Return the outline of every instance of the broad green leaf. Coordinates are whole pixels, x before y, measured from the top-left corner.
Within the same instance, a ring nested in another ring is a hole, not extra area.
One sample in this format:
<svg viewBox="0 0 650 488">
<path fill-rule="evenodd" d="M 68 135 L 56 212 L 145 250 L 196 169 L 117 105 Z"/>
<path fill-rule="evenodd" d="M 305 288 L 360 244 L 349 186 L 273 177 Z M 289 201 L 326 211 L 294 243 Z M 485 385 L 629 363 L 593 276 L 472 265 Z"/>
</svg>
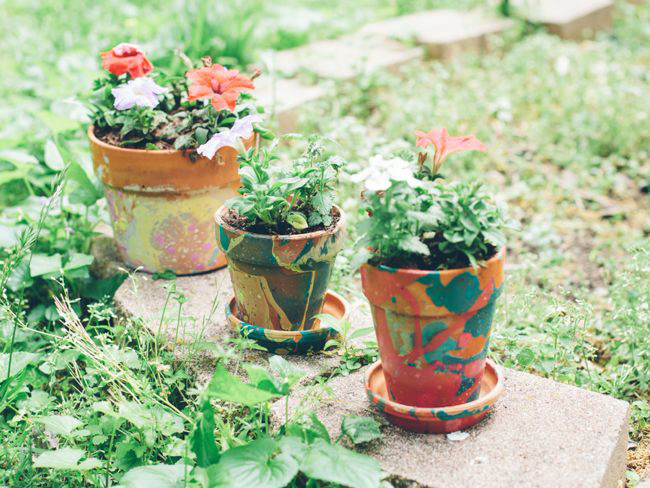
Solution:
<svg viewBox="0 0 650 488">
<path fill-rule="evenodd" d="M 0 160 L 8 161 L 17 168 L 23 168 L 27 166 L 34 166 L 38 164 L 38 159 L 26 151 L 22 150 L 14 149 L 6 149 L 4 150 L 0 150 Z"/>
<path fill-rule="evenodd" d="M 270 438 L 260 438 L 244 446 L 231 449 L 222 454 L 222 458 L 217 467 L 218 477 L 221 486 L 231 488 L 283 488 L 298 474 L 298 463 L 294 457 L 287 453 L 280 451 L 278 443 Z"/>
<path fill-rule="evenodd" d="M 9 377 L 15 376 L 29 365 L 35 363 L 38 358 L 40 358 L 40 355 L 35 353 L 18 351 L 13 353 L 11 360 L 11 370 L 9 374 Z M 10 353 L 0 353 L 0 383 L 6 380 L 9 366 L 9 361 Z"/>
<path fill-rule="evenodd" d="M 69 437 L 73 431 L 83 425 L 81 421 L 71 416 L 65 415 L 52 415 L 50 416 L 44 416 L 36 418 L 35 421 L 44 425 L 47 430 L 55 434 Z"/>
<path fill-rule="evenodd" d="M 191 448 L 196 456 L 198 467 L 206 467 L 210 465 L 215 464 L 220 461 L 220 454 L 216 442 L 214 433 L 215 429 L 214 411 L 208 400 L 203 403 L 199 417 L 191 437 Z"/>
<path fill-rule="evenodd" d="M 29 257 L 24 257 L 18 265 L 16 265 L 7 280 L 7 287 L 14 292 L 29 287 L 34 283 L 30 275 L 30 268 Z"/>
<path fill-rule="evenodd" d="M 68 180 L 76 182 L 77 186 L 76 190 L 69 196 L 72 203 L 82 203 L 86 205 L 92 205 L 99 199 L 103 197 L 103 192 L 95 186 L 83 168 L 78 163 L 72 162 L 67 171 L 66 176 Z"/>
<path fill-rule="evenodd" d="M 520 350 L 516 357 L 517 361 L 521 366 L 526 367 L 530 365 L 535 359 L 535 354 L 533 350 L 527 347 Z"/>
<path fill-rule="evenodd" d="M 371 334 L 375 331 L 374 327 L 364 327 L 366 328 L 357 329 L 352 332 L 349 336 L 348 339 L 352 340 L 357 338 L 366 336 Z"/>
<path fill-rule="evenodd" d="M 429 249 L 418 237 L 414 236 L 410 236 L 406 238 L 399 241 L 399 247 L 403 250 L 408 252 L 420 254 L 425 255 L 429 255 L 430 253 Z"/>
<path fill-rule="evenodd" d="M 305 219 L 304 215 L 298 212 L 292 212 L 287 215 L 287 221 L 290 225 L 296 229 L 300 230 L 302 229 L 306 229 L 308 226 L 307 220 Z"/>
<path fill-rule="evenodd" d="M 309 477 L 323 481 L 340 484 L 352 488 L 378 488 L 381 476 L 381 469 L 378 461 L 366 455 L 357 453 L 336 444 L 329 444 L 322 440 L 316 440 L 311 446 L 305 458 L 300 466 L 300 470 Z"/>
<path fill-rule="evenodd" d="M 61 132 L 65 132 L 76 129 L 80 127 L 80 122 L 58 115 L 48 111 L 40 111 L 35 114 L 50 130 L 55 135 Z"/>
<path fill-rule="evenodd" d="M 261 389 L 245 383 L 240 380 L 226 371 L 223 364 L 219 364 L 207 389 L 206 393 L 211 397 L 217 398 L 221 400 L 249 406 L 254 405 L 268 401 L 281 395 Z"/>
<path fill-rule="evenodd" d="M 70 254 L 69 258 L 64 267 L 64 271 L 68 271 L 72 270 L 92 264 L 94 257 L 91 255 L 74 252 Z"/>
<path fill-rule="evenodd" d="M 288 425 L 286 429 L 288 435 L 298 437 L 307 442 L 311 443 L 319 439 L 329 443 L 331 442 L 329 434 L 325 426 L 319 420 L 314 412 L 310 412 L 308 415 L 299 420 Z"/>
<path fill-rule="evenodd" d="M 123 476 L 120 482 L 120 486 L 126 488 L 180 488 L 184 486 L 185 465 L 181 464 L 174 465 L 158 464 L 159 465 L 142 466 L 132 469 Z"/>
<path fill-rule="evenodd" d="M 52 140 L 48 140 L 45 145 L 44 158 L 45 163 L 49 168 L 53 170 L 58 171 L 62 170 L 65 166 L 63 158 L 60 153 L 56 145 Z"/>
<path fill-rule="evenodd" d="M 85 453 L 82 449 L 66 448 L 62 448 L 54 451 L 46 451 L 39 455 L 34 462 L 34 467 L 41 468 L 48 468 L 66 470 L 83 471 L 98 468 L 102 465 L 100 460 L 95 458 L 89 458 L 80 463 L 78 462 L 84 457 Z"/>
<path fill-rule="evenodd" d="M 272 371 L 278 375 L 284 382 L 288 383 L 289 389 L 299 381 L 305 376 L 305 372 L 292 363 L 277 355 L 273 355 L 269 360 L 269 365 Z M 284 392 L 282 393 L 286 394 L 289 392 Z"/>
<path fill-rule="evenodd" d="M 381 434 L 379 430 L 379 425 L 377 421 L 370 417 L 358 416 L 344 416 L 341 423 L 341 432 L 349 438 L 354 444 L 358 444 L 370 441 L 381 437 Z"/>
<path fill-rule="evenodd" d="M 61 255 L 59 254 L 48 255 L 42 254 L 34 254 L 31 259 L 30 266 L 30 273 L 31 277 L 34 277 L 52 273 L 56 273 L 60 272 L 62 264 L 61 263 Z"/>
</svg>

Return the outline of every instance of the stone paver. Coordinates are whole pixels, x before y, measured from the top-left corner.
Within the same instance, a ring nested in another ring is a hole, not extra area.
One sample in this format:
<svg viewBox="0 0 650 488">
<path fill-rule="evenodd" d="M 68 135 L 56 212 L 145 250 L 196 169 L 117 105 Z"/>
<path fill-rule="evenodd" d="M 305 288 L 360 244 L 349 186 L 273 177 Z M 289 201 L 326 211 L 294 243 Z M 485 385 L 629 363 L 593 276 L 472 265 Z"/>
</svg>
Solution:
<svg viewBox="0 0 650 488">
<path fill-rule="evenodd" d="M 223 344 L 227 339 L 235 336 L 225 318 L 224 307 L 233 294 L 227 270 L 223 269 L 210 273 L 178 277 L 174 280 L 156 280 L 149 274 L 137 272 L 131 274 L 115 293 L 114 299 L 115 307 L 119 315 L 125 318 L 138 319 L 154 334 L 165 337 L 170 347 L 175 347 L 178 352 L 199 356 L 195 373 L 202 379 L 207 379 L 214 372 L 214 362 L 210 354 L 197 355 L 198 348 L 191 346 L 199 341 Z M 333 371 L 339 364 L 339 356 L 319 353 L 306 356 L 290 356 L 286 358 L 307 372 L 306 380 Z M 93 246 L 96 269 L 105 276 L 116 270 L 124 268 L 118 259 L 112 240 L 102 237 L 101 243 Z M 349 319 L 354 329 L 370 326 L 372 322 L 366 311 L 365 302 L 350 303 Z M 242 355 L 242 361 L 263 363 L 269 358 L 267 353 L 255 351 L 245 351 Z"/>
<path fill-rule="evenodd" d="M 505 369 L 505 392 L 492 414 L 480 424 L 468 430 L 470 437 L 462 441 L 451 441 L 444 435 L 429 435 L 409 433 L 393 427 L 368 403 L 363 386 L 363 376 L 367 368 L 347 377 L 337 377 L 327 383 L 334 395 L 316 406 L 316 413 L 335 439 L 338 435 L 341 417 L 345 415 L 371 415 L 382 423 L 382 438 L 360 449 L 378 459 L 384 469 L 398 482 L 414 482 L 409 486 L 440 488 L 502 488 L 506 487 L 529 488 L 616 488 L 625 471 L 629 408 L 627 403 L 613 398 L 510 369 Z M 302 410 L 310 404 L 299 391 L 290 401 L 290 416 L 300 403 Z M 284 420 L 284 405 L 279 403 L 273 406 L 275 426 Z"/>
<path fill-rule="evenodd" d="M 306 104 L 312 103 L 324 97 L 327 93 L 326 89 L 323 84 L 315 85 L 308 85 L 294 79 L 273 78 L 266 75 L 256 82 L 256 96 L 260 104 L 263 105 L 274 121 L 276 132 L 282 134 L 296 131 L 298 127 L 300 114 Z"/>
<path fill-rule="evenodd" d="M 373 35 L 352 34 L 335 39 L 316 42 L 298 48 L 280 51 L 276 52 L 272 64 L 279 74 L 288 77 L 292 77 L 303 71 L 314 74 L 323 78 L 337 80 L 350 80 L 360 73 L 381 69 L 396 72 L 398 68 L 407 63 L 421 58 L 424 52 L 418 47 L 410 47 L 396 41 Z"/>
<path fill-rule="evenodd" d="M 514 22 L 510 19 L 489 17 L 479 11 L 467 11 L 447 9 L 436 9 L 398 17 L 367 25 L 362 29 L 362 33 L 384 36 L 407 41 L 412 41 L 425 47 L 430 57 L 441 59 L 448 59 L 462 52 L 471 50 L 480 51 L 486 50 L 488 46 L 488 36 L 500 33 L 513 26 Z"/>
<path fill-rule="evenodd" d="M 585 31 L 592 32 L 606 30 L 611 27 L 614 7 L 614 0 L 515 0 L 514 3 L 528 20 L 542 23 L 548 31 L 565 39 L 578 40 L 583 39 Z"/>
</svg>

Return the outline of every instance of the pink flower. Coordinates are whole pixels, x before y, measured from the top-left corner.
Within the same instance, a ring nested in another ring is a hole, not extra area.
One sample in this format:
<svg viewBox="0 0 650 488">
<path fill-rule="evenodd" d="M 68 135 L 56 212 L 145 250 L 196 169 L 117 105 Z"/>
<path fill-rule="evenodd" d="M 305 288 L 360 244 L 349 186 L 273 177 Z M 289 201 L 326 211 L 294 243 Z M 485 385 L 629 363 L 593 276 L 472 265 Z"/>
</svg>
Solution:
<svg viewBox="0 0 650 488">
<path fill-rule="evenodd" d="M 165 93 L 166 89 L 156 84 L 152 79 L 145 77 L 140 77 L 135 79 L 131 80 L 124 84 L 112 89 L 112 93 L 115 98 L 114 107 L 118 110 L 124 110 L 132 108 L 134 106 L 155 108 L 159 102 L 158 95 Z"/>
<path fill-rule="evenodd" d="M 474 150 L 485 151 L 485 146 L 473 136 L 448 136 L 447 129 L 443 128 L 438 130 L 434 129 L 427 133 L 422 131 L 416 131 L 417 142 L 415 147 L 425 148 L 431 144 L 435 147 L 434 164 L 434 173 L 437 171 L 448 154 L 461 151 L 470 150 Z"/>
<path fill-rule="evenodd" d="M 253 130 L 253 123 L 259 123 L 263 119 L 258 115 L 250 115 L 237 120 L 231 129 L 217 133 L 204 144 L 197 149 L 197 153 L 211 160 L 220 148 L 225 147 L 230 147 L 237 148 L 237 144 L 238 140 L 245 140 L 251 137 Z"/>
</svg>

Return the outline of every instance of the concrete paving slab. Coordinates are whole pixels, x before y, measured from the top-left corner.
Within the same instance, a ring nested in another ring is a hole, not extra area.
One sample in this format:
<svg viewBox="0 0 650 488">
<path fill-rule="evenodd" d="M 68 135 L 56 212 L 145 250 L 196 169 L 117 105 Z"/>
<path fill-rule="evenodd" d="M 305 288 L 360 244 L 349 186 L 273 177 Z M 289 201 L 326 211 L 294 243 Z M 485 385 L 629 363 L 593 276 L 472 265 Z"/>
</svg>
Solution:
<svg viewBox="0 0 650 488">
<path fill-rule="evenodd" d="M 629 407 L 627 403 L 613 398 L 510 369 L 505 369 L 505 393 L 492 414 L 480 424 L 467 430 L 469 437 L 461 441 L 451 441 L 444 435 L 430 435 L 409 433 L 392 426 L 368 402 L 362 385 L 366 368 L 347 377 L 336 377 L 327 383 L 334 393 L 315 406 L 318 416 L 335 439 L 340 431 L 342 415 L 374 416 L 382 425 L 383 438 L 358 449 L 376 457 L 397 486 L 440 488 L 499 488 L 506 487 L 529 488 L 616 488 L 625 473 Z M 309 406 L 311 395 L 305 400 L 305 392 L 297 392 L 290 400 L 289 414 Z M 276 426 L 284 420 L 284 403 L 272 406 Z"/>
<path fill-rule="evenodd" d="M 410 47 L 396 41 L 379 36 L 362 34 L 352 34 L 335 39 L 315 42 L 298 48 L 280 51 L 276 52 L 273 62 L 274 69 L 279 73 L 287 77 L 293 77 L 303 71 L 314 74 L 323 78 L 337 80 L 349 80 L 361 73 L 381 69 L 396 72 L 404 64 L 419 59 L 423 56 L 423 50 L 418 47 Z"/>
<path fill-rule="evenodd" d="M 295 79 L 290 79 L 263 77 L 256 84 L 256 94 L 258 102 L 263 106 L 271 116 L 275 125 L 276 133 L 281 134 L 295 132 L 299 125 L 300 114 L 305 105 L 312 103 L 325 97 L 328 91 L 322 84 L 316 85 L 305 84 Z"/>
<path fill-rule="evenodd" d="M 423 46 L 427 51 L 429 56 L 438 59 L 448 59 L 462 52 L 471 51 L 485 51 L 488 47 L 488 36 L 501 33 L 515 25 L 513 20 L 505 18 L 490 17 L 479 11 L 468 11 L 448 9 L 436 9 L 398 17 L 375 23 L 369 24 L 362 29 L 362 33 L 388 37 L 404 41 L 410 41 Z"/>
<path fill-rule="evenodd" d="M 548 31 L 565 39 L 580 40 L 585 37 L 585 32 L 593 33 L 611 28 L 613 18 L 614 0 L 516 0 L 512 2 L 529 21 L 542 23 Z"/>
<path fill-rule="evenodd" d="M 225 268 L 214 272 L 190 276 L 182 276 L 172 280 L 155 280 L 151 274 L 131 271 L 130 275 L 115 293 L 114 300 L 116 310 L 122 318 L 138 320 L 153 334 L 163 338 L 170 349 L 174 349 L 182 356 L 196 356 L 192 365 L 193 373 L 201 379 L 208 379 L 214 371 L 214 355 L 210 353 L 209 344 L 224 344 L 231 338 L 235 336 L 225 318 L 224 308 L 233 294 L 228 272 Z M 306 381 L 335 370 L 340 365 L 340 357 L 333 353 L 314 353 L 307 356 L 290 355 L 286 358 L 307 372 Z M 104 273 L 124 268 L 117 255 L 113 241 L 103 237 L 101 243 L 93 247 L 96 268 Z M 364 302 L 350 303 L 349 319 L 354 330 L 372 325 Z M 264 352 L 248 350 L 241 353 L 241 361 L 265 364 L 270 354 Z M 195 347 L 198 342 L 209 346 Z"/>
</svg>

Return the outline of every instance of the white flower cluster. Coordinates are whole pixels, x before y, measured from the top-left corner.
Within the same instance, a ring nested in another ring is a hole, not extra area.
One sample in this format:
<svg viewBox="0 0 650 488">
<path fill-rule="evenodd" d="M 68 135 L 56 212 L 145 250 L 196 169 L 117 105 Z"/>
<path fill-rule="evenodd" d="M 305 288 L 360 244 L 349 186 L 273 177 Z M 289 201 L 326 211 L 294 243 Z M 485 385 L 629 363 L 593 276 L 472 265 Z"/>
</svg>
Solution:
<svg viewBox="0 0 650 488">
<path fill-rule="evenodd" d="M 405 181 L 410 186 L 414 188 L 421 185 L 421 182 L 414 176 L 411 163 L 401 158 L 396 157 L 389 159 L 384 159 L 380 154 L 369 158 L 369 166 L 349 178 L 356 183 L 363 182 L 366 190 L 372 192 L 384 191 L 390 187 L 392 182 Z"/>
</svg>

